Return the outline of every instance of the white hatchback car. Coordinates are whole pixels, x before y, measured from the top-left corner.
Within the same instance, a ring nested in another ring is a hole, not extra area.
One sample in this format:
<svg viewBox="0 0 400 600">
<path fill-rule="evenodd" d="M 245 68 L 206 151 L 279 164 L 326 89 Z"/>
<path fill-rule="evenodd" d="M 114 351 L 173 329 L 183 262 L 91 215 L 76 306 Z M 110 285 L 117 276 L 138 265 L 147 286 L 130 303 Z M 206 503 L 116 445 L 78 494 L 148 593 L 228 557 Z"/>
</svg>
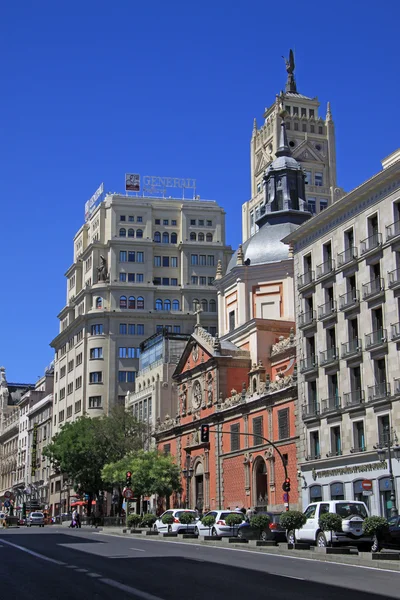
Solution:
<svg viewBox="0 0 400 600">
<path fill-rule="evenodd" d="M 194 532 L 196 524 L 198 520 L 198 515 L 196 511 L 183 509 L 171 509 L 166 511 L 158 518 L 153 527 L 154 530 L 163 533 L 186 533 L 184 532 L 192 533 Z M 184 512 L 188 512 L 194 515 L 195 519 L 192 523 L 188 525 L 181 523 L 179 518 Z M 169 524 L 162 523 L 162 518 L 167 514 L 171 514 L 174 519 L 173 523 Z"/>
<path fill-rule="evenodd" d="M 204 517 L 209 516 L 213 516 L 215 519 L 215 524 L 211 528 L 211 532 L 209 527 L 205 527 L 200 520 L 195 524 L 195 533 L 203 536 L 208 535 L 216 536 L 233 537 L 237 536 L 237 533 L 239 525 L 233 527 L 226 524 L 225 520 L 229 514 L 233 514 L 238 515 L 242 518 L 242 522 L 245 521 L 245 516 L 240 511 L 222 510 L 214 510 L 205 514 Z"/>
<path fill-rule="evenodd" d="M 44 527 L 45 523 L 45 518 L 43 512 L 32 512 L 27 518 L 27 525 L 28 527 L 35 526 Z"/>
</svg>

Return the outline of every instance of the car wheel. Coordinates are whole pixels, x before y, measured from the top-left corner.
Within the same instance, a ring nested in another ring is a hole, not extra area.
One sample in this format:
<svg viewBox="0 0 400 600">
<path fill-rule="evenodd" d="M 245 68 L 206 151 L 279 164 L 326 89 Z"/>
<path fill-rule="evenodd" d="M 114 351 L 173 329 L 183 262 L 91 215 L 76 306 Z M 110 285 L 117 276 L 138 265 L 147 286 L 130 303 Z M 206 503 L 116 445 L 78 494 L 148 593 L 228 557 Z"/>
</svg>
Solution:
<svg viewBox="0 0 400 600">
<path fill-rule="evenodd" d="M 377 536 L 375 535 L 374 534 L 372 542 L 371 551 L 375 553 L 380 551 L 381 550 L 381 546 L 380 541 L 379 541 Z"/>
<path fill-rule="evenodd" d="M 168 533 L 172 533 L 172 526 L 170 525 L 168 525 Z"/>
<path fill-rule="evenodd" d="M 287 542 L 290 544 L 295 544 L 296 542 L 295 534 L 294 530 L 290 530 L 287 534 Z"/>
<path fill-rule="evenodd" d="M 212 536 L 218 536 L 217 529 L 216 531 L 215 527 L 213 527 L 211 533 Z"/>
<path fill-rule="evenodd" d="M 194 532 L 196 535 L 200 535 L 200 533 L 198 527 L 196 526 L 194 530 Z"/>
<path fill-rule="evenodd" d="M 239 539 L 243 539 L 244 535 L 243 537 L 243 533 L 242 530 L 239 529 L 237 535 L 237 536 Z"/>
<path fill-rule="evenodd" d="M 268 535 L 267 530 L 266 532 L 265 530 L 261 532 L 260 538 L 262 541 L 266 541 L 270 539 Z"/>
<path fill-rule="evenodd" d="M 323 532 L 319 532 L 321 533 L 318 533 L 316 541 L 317 546 L 323 548 L 328 546 L 328 544 L 324 533 Z"/>
<path fill-rule="evenodd" d="M 158 532 L 158 528 L 157 525 L 154 524 L 153 529 L 155 532 Z"/>
</svg>

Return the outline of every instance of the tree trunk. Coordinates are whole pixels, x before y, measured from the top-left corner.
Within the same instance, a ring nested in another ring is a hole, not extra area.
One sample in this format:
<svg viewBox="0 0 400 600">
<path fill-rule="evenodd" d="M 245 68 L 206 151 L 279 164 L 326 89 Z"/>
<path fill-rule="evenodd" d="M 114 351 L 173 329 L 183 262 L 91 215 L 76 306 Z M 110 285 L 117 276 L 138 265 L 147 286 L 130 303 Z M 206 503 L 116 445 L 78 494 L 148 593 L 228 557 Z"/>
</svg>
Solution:
<svg viewBox="0 0 400 600">
<path fill-rule="evenodd" d="M 122 494 L 122 490 L 121 486 L 118 486 L 118 497 L 117 512 L 118 516 L 121 516 L 122 510 L 123 498 Z"/>
<path fill-rule="evenodd" d="M 170 497 L 167 493 L 166 498 L 166 510 L 169 510 L 170 508 Z"/>
<path fill-rule="evenodd" d="M 88 494 L 87 509 L 87 516 L 90 517 L 91 515 L 92 508 L 92 504 L 93 494 L 91 493 Z"/>
</svg>

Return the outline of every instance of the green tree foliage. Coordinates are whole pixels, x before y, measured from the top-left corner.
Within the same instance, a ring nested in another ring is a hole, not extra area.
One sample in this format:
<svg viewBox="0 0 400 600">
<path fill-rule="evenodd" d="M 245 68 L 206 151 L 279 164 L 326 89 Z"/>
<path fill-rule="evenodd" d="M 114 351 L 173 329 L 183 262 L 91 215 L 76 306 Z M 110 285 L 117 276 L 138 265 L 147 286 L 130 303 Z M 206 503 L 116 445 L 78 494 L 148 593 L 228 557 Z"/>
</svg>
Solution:
<svg viewBox="0 0 400 600">
<path fill-rule="evenodd" d="M 212 515 L 206 515 L 208 516 L 204 516 L 201 521 L 204 526 L 209 528 L 209 534 L 211 529 L 215 523 L 215 517 Z"/>
<path fill-rule="evenodd" d="M 187 526 L 187 530 L 188 530 L 189 523 L 190 524 L 194 521 L 196 517 L 195 517 L 194 513 L 190 512 L 184 512 L 180 515 L 179 519 L 182 524 L 186 524 Z"/>
<path fill-rule="evenodd" d="M 306 518 L 303 512 L 297 511 L 288 511 L 281 514 L 280 523 L 283 528 L 287 531 L 301 529 L 306 522 Z"/>
<path fill-rule="evenodd" d="M 137 514 L 133 514 L 128 517 L 128 527 L 131 527 L 136 528 L 142 520 L 142 519 L 141 515 Z"/>
<path fill-rule="evenodd" d="M 389 529 L 389 525 L 387 519 L 383 517 L 375 516 L 371 516 L 364 519 L 362 526 L 364 534 L 368 536 L 372 536 L 376 535 L 379 539 L 383 538 Z"/>
<path fill-rule="evenodd" d="M 319 521 L 319 525 L 323 531 L 331 531 L 342 532 L 342 518 L 338 514 L 334 513 L 325 513 L 320 516 Z"/>
<path fill-rule="evenodd" d="M 157 519 L 156 520 L 156 516 L 150 513 L 145 513 L 147 514 L 144 514 L 141 520 L 141 524 L 143 527 L 147 527 L 151 529 Z"/>
<path fill-rule="evenodd" d="M 255 529 L 257 529 L 260 533 L 264 530 L 268 528 L 270 522 L 270 518 L 268 515 L 257 514 L 253 516 L 252 516 L 250 520 L 250 525 Z"/>
<path fill-rule="evenodd" d="M 243 521 L 243 515 L 240 513 L 230 513 L 225 519 L 225 521 L 228 526 L 232 527 L 232 535 L 234 532 L 235 526 L 239 526 Z"/>
<path fill-rule="evenodd" d="M 169 525 L 173 523 L 174 521 L 174 517 L 172 513 L 167 513 L 162 516 L 162 523 L 165 524 Z"/>
</svg>

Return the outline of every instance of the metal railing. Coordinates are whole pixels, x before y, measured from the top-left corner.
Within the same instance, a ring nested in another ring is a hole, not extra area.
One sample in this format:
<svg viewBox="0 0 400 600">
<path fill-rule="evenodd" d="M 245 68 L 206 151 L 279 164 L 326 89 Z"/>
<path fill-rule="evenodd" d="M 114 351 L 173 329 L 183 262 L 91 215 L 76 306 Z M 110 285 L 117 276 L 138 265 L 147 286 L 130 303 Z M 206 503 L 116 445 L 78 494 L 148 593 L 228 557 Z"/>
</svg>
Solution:
<svg viewBox="0 0 400 600">
<path fill-rule="evenodd" d="M 328 260 L 321 264 L 316 266 L 316 275 L 317 279 L 318 279 L 335 271 L 335 265 L 334 260 L 330 259 L 328 259 Z"/>
<path fill-rule="evenodd" d="M 361 254 L 364 254 L 379 247 L 382 243 L 382 234 L 378 232 L 377 232 L 365 239 L 360 242 L 360 248 Z"/>
<path fill-rule="evenodd" d="M 364 391 L 360 389 L 356 389 L 344 394 L 344 402 L 345 406 L 354 406 L 358 405 L 363 404 L 364 400 Z"/>
<path fill-rule="evenodd" d="M 298 288 L 300 288 L 310 284 L 314 282 L 315 280 L 315 272 L 312 270 L 308 271 L 307 271 L 303 274 L 298 276 Z"/>
<path fill-rule="evenodd" d="M 305 326 L 313 324 L 316 320 L 316 311 L 312 310 L 308 311 L 306 311 L 299 314 L 299 327 L 305 327 Z"/>
<path fill-rule="evenodd" d="M 317 368 L 318 368 L 318 361 L 314 354 L 300 360 L 300 372 L 302 373 L 313 370 Z"/>
<path fill-rule="evenodd" d="M 367 349 L 383 344 L 387 343 L 387 330 L 382 328 L 365 335 L 365 348 Z"/>
<path fill-rule="evenodd" d="M 362 291 L 363 299 L 365 300 L 379 294 L 384 291 L 384 278 L 377 278 L 372 280 L 367 283 L 362 285 Z"/>
<path fill-rule="evenodd" d="M 344 358 L 361 353 L 362 351 L 362 343 L 361 339 L 357 338 L 354 338 L 348 342 L 344 343 L 341 344 L 341 354 L 342 358 Z"/>
<path fill-rule="evenodd" d="M 305 418 L 309 418 L 317 416 L 320 414 L 320 407 L 318 402 L 310 402 L 312 403 L 304 404 L 302 407 L 302 411 L 303 419 Z"/>
<path fill-rule="evenodd" d="M 399 395 L 400 393 L 400 378 L 395 378 L 393 381 L 393 394 L 395 395 Z"/>
<path fill-rule="evenodd" d="M 339 359 L 339 355 L 338 348 L 334 347 L 332 347 L 320 352 L 320 364 L 321 366 L 334 362 Z"/>
<path fill-rule="evenodd" d="M 389 288 L 393 288 L 400 284 L 400 269 L 397 269 L 390 272 L 388 272 L 389 282 Z"/>
<path fill-rule="evenodd" d="M 339 309 L 341 310 L 345 310 L 352 307 L 356 306 L 359 302 L 359 294 L 358 290 L 354 289 L 351 290 L 345 294 L 339 296 Z"/>
<path fill-rule="evenodd" d="M 400 220 L 398 220 L 387 226 L 386 227 L 386 239 L 389 240 L 399 235 L 400 235 Z"/>
<path fill-rule="evenodd" d="M 336 313 L 336 302 L 334 301 L 330 301 L 322 305 L 318 306 L 318 319 L 321 320 L 332 315 L 332 314 Z"/>
<path fill-rule="evenodd" d="M 344 265 L 349 263 L 358 258 L 358 252 L 357 248 L 353 246 L 348 248 L 342 252 L 337 255 L 338 268 L 339 267 L 344 266 Z"/>
<path fill-rule="evenodd" d="M 340 396 L 332 396 L 321 401 L 321 412 L 324 413 L 329 412 L 333 412 L 341 409 L 341 400 Z"/>
<path fill-rule="evenodd" d="M 391 324 L 391 338 L 392 340 L 396 340 L 400 339 L 400 322 L 393 324 Z"/>
<path fill-rule="evenodd" d="M 372 386 L 368 386 L 368 402 L 373 402 L 385 398 L 390 395 L 390 384 L 386 382 L 382 382 Z"/>
</svg>

